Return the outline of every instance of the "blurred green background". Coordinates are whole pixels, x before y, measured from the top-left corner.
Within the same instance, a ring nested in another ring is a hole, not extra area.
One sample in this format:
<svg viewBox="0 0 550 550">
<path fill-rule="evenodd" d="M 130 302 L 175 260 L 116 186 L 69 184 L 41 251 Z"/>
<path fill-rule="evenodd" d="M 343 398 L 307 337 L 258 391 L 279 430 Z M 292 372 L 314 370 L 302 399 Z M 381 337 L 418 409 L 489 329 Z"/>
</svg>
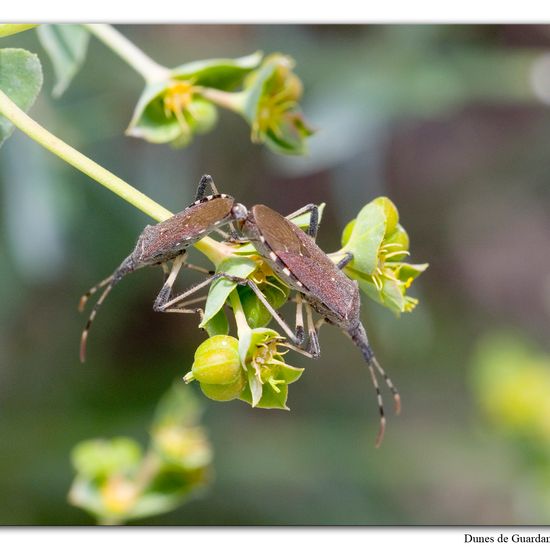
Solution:
<svg viewBox="0 0 550 550">
<path fill-rule="evenodd" d="M 550 347 L 550 154 L 550 26 L 198 26 L 119 26 L 117 28 L 158 61 L 170 67 L 196 59 L 278 51 L 294 56 L 305 90 L 302 105 L 307 118 L 317 130 L 307 158 L 283 158 L 250 143 L 248 126 L 236 115 L 223 111 L 217 128 L 181 151 L 123 136 L 143 83 L 123 62 L 92 37 L 85 65 L 61 100 L 52 100 L 53 70 L 33 31 L 3 39 L 2 46 L 24 47 L 39 54 L 45 70 L 45 86 L 31 113 L 43 125 L 174 212 L 188 205 L 201 174 L 210 172 L 220 189 L 248 205 L 264 203 L 286 214 L 309 202 L 327 202 L 318 242 L 327 251 L 337 250 L 342 229 L 367 201 L 383 193 L 395 202 L 411 238 L 412 261 L 431 263 L 412 290 L 421 305 L 400 318 L 363 297 L 363 318 L 377 356 L 401 391 L 403 415 L 390 418 L 382 449 L 373 449 L 379 419 L 368 372 L 358 350 L 334 327 L 321 329 L 322 359 L 313 362 L 295 354 L 288 361 L 307 370 L 289 392 L 290 412 L 254 410 L 242 402 L 214 403 L 199 395 L 205 410 L 203 420 L 214 446 L 216 478 L 208 490 L 178 510 L 140 522 L 146 524 L 206 525 L 355 524 L 536 524 L 550 521 L 550 389 Z M 117 286 L 99 314 L 90 338 L 86 365 L 78 363 L 78 345 L 85 318 L 76 311 L 79 297 L 87 288 L 111 272 L 130 251 L 148 218 L 16 131 L 0 152 L 0 524 L 91 524 L 93 520 L 65 500 L 73 476 L 69 450 L 83 438 L 127 435 L 146 443 L 147 429 L 159 397 L 191 367 L 194 349 L 205 337 L 192 317 L 155 314 L 151 307 L 162 279 L 160 270 L 141 270 Z M 181 286 L 187 287 L 195 277 L 187 272 Z"/>
</svg>

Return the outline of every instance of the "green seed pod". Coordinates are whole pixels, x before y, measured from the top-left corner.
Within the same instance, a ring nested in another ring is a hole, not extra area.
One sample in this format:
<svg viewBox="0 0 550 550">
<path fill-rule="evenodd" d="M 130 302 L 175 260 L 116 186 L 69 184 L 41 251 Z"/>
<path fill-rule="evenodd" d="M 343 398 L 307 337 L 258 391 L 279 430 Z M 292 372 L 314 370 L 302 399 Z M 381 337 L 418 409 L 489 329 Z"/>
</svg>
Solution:
<svg viewBox="0 0 550 550">
<path fill-rule="evenodd" d="M 243 372 L 241 373 L 235 382 L 228 384 L 210 384 L 200 383 L 200 387 L 204 395 L 209 398 L 216 401 L 229 401 L 239 397 L 246 384 L 246 379 Z"/>
<path fill-rule="evenodd" d="M 232 384 L 239 380 L 242 370 L 238 350 L 238 340 L 233 337 L 225 335 L 216 335 L 203 342 L 197 349 L 194 356 L 194 362 L 192 368 L 192 376 L 199 382 L 207 384 Z"/>
<path fill-rule="evenodd" d="M 395 205 L 389 198 L 385 197 L 377 197 L 373 202 L 380 206 L 384 209 L 384 213 L 386 217 L 386 225 L 385 236 L 391 235 L 395 230 L 399 221 L 399 216 L 398 211 Z"/>
<path fill-rule="evenodd" d="M 393 246 L 388 249 L 390 253 L 399 251 L 400 250 L 408 251 L 409 247 L 409 237 L 405 229 L 398 223 L 393 233 L 388 236 L 384 241 L 384 244 L 397 244 L 401 246 Z M 400 255 L 396 255 L 391 257 L 391 261 L 397 261 L 405 257 L 405 254 Z"/>
</svg>

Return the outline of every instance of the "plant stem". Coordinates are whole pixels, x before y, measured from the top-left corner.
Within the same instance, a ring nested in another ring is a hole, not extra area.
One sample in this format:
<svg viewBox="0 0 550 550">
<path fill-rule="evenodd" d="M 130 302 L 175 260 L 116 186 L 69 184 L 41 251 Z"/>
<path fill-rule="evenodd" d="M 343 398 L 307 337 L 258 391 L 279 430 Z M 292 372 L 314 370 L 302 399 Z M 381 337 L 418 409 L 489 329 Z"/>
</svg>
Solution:
<svg viewBox="0 0 550 550">
<path fill-rule="evenodd" d="M 144 78 L 147 83 L 151 83 L 161 80 L 166 80 L 170 75 L 170 70 L 159 64 L 148 56 L 123 35 L 110 25 L 106 24 L 85 24 L 84 27 L 86 28 L 101 41 L 124 60 L 129 65 Z"/>
<path fill-rule="evenodd" d="M 101 184 L 128 202 L 158 221 L 162 221 L 172 216 L 172 213 L 148 197 L 52 134 L 32 119 L 13 102 L 5 93 L 0 90 L 0 113 L 13 123 L 19 129 L 48 150 Z"/>
<path fill-rule="evenodd" d="M 0 90 L 0 114 L 4 116 L 22 131 L 45 148 L 90 177 L 157 221 L 164 221 L 173 215 L 172 213 L 127 183 L 52 134 L 32 119 L 13 102 L 5 93 Z M 205 237 L 195 244 L 195 247 L 209 258 L 215 265 L 230 253 L 230 248 L 209 237 Z"/>
<path fill-rule="evenodd" d="M 196 86 L 195 89 L 202 97 L 211 101 L 219 106 L 235 112 L 241 114 L 243 109 L 244 100 L 246 97 L 246 92 L 228 92 L 218 89 L 199 86 Z"/>
<path fill-rule="evenodd" d="M 235 319 L 237 326 L 237 330 L 239 338 L 242 338 L 246 332 L 250 332 L 250 327 L 248 324 L 237 290 L 236 289 L 231 292 L 229 296 Z"/>
</svg>

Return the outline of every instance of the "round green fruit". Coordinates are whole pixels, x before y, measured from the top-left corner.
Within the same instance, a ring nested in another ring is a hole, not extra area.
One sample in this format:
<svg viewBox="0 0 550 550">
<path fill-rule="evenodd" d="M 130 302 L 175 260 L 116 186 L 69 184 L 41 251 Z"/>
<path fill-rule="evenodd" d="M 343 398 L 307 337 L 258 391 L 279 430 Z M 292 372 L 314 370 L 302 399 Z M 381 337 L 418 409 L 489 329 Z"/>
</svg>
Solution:
<svg viewBox="0 0 550 550">
<path fill-rule="evenodd" d="M 245 386 L 246 381 L 243 373 L 235 382 L 228 384 L 210 384 L 200 383 L 200 387 L 204 395 L 209 398 L 216 401 L 229 401 L 238 398 Z"/>
<path fill-rule="evenodd" d="M 202 383 L 206 384 L 223 385 L 232 384 L 239 380 L 242 370 L 238 350 L 238 340 L 232 336 L 222 335 L 217 335 L 208 339 L 204 342 L 196 349 L 192 369 L 193 378 Z"/>
</svg>

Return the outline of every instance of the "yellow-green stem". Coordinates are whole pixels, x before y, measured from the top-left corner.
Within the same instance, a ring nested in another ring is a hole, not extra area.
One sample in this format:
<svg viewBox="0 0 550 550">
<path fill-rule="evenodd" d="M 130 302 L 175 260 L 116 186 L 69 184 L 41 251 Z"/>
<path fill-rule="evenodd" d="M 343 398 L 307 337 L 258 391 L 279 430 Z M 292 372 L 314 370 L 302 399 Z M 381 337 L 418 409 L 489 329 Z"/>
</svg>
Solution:
<svg viewBox="0 0 550 550">
<path fill-rule="evenodd" d="M 195 91 L 205 98 L 219 106 L 238 113 L 242 113 L 244 101 L 246 97 L 246 92 L 228 92 L 212 88 L 196 86 Z"/>
<path fill-rule="evenodd" d="M 174 214 L 124 181 L 52 134 L 31 118 L 14 103 L 5 93 L 0 90 L 0 114 L 4 116 L 18 128 L 45 148 L 62 159 L 66 162 L 87 175 L 157 221 L 164 221 Z M 194 246 L 204 254 L 216 265 L 229 254 L 230 248 L 206 236 Z"/>
<path fill-rule="evenodd" d="M 251 330 L 249 326 L 238 294 L 237 289 L 236 289 L 231 292 L 229 296 L 235 319 L 237 326 L 237 330 L 239 338 L 243 337 L 245 332 L 249 332 Z"/>
</svg>

